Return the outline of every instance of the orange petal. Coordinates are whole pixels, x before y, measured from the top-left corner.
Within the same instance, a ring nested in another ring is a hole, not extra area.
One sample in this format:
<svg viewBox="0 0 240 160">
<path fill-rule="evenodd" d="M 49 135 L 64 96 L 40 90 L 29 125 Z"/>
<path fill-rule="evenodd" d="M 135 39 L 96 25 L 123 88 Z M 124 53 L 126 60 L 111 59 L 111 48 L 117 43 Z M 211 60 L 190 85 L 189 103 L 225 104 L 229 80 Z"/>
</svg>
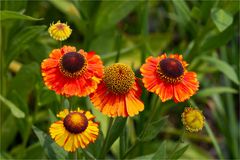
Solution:
<svg viewBox="0 0 240 160">
<path fill-rule="evenodd" d="M 178 84 L 174 86 L 174 101 L 177 102 L 182 102 L 188 99 L 193 95 L 195 94 L 198 89 L 199 85 L 199 83 L 197 79 L 196 78 L 196 73 L 192 72 L 187 72 L 184 76 L 184 77 L 181 83 L 178 83 Z"/>
<path fill-rule="evenodd" d="M 173 96 L 173 85 L 169 83 L 161 83 L 162 85 L 158 87 L 159 89 L 159 94 L 158 94 L 160 97 L 162 101 L 162 102 L 166 102 L 164 101 L 171 99 Z M 157 90 L 156 92 L 158 92 Z"/>
<path fill-rule="evenodd" d="M 129 95 L 125 97 L 127 109 L 127 111 L 129 115 L 129 116 L 133 116 L 139 113 L 140 110 L 141 112 L 144 108 L 144 106 L 142 102 L 136 98 L 134 98 L 131 94 L 127 94 Z"/>
</svg>

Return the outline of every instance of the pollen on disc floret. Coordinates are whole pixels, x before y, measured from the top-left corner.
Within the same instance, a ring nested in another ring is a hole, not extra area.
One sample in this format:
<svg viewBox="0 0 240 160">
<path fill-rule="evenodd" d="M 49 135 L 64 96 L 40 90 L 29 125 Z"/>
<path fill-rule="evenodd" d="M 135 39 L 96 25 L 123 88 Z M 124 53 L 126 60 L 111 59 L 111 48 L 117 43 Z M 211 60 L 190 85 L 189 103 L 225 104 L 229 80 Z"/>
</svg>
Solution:
<svg viewBox="0 0 240 160">
<path fill-rule="evenodd" d="M 122 94 L 126 93 L 131 89 L 133 84 L 135 80 L 135 76 L 134 73 L 130 67 L 124 64 L 120 63 L 116 63 L 105 68 L 104 71 L 104 75 L 103 80 L 107 87 L 110 91 L 116 94 Z"/>
</svg>

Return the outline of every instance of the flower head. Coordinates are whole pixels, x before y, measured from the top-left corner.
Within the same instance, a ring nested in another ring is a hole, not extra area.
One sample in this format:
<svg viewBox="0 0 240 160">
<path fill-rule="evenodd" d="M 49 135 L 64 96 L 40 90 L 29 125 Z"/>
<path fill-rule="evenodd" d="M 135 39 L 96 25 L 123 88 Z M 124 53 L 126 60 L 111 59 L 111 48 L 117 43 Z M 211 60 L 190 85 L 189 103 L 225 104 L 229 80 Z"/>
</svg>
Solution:
<svg viewBox="0 0 240 160">
<path fill-rule="evenodd" d="M 57 144 L 64 148 L 66 151 L 73 152 L 78 148 L 85 148 L 89 143 L 93 143 L 97 138 L 99 133 L 99 124 L 93 121 L 95 117 L 88 111 L 87 112 L 83 111 L 78 108 L 78 109 L 74 111 L 70 111 L 67 109 L 65 109 L 56 116 L 62 119 L 52 124 L 49 129 L 50 134 Z"/>
<path fill-rule="evenodd" d="M 90 97 L 91 101 L 97 109 L 99 109 L 102 113 L 112 117 L 118 116 L 122 116 L 124 117 L 129 116 L 133 116 L 137 114 L 144 109 L 144 105 L 141 101 L 140 99 L 141 93 L 141 89 L 135 77 L 134 73 L 130 67 L 124 64 L 120 63 L 117 63 L 104 68 L 104 74 L 102 82 L 98 85 L 97 89 L 94 93 L 90 94 Z"/>
<path fill-rule="evenodd" d="M 140 69 L 140 70 L 143 77 L 143 82 L 145 87 L 148 91 L 156 93 L 161 99 L 164 103 L 167 100 L 172 99 L 176 102 L 182 102 L 188 99 L 193 95 L 195 94 L 198 89 L 199 85 L 199 83 L 196 77 L 197 77 L 196 73 L 194 72 L 189 72 L 186 70 L 187 64 L 183 59 L 181 55 L 175 54 L 173 54 L 168 57 L 164 54 L 156 58 L 152 57 L 147 58 L 145 65 L 144 63 Z"/>
<path fill-rule="evenodd" d="M 88 53 L 83 50 L 80 50 L 77 52 L 75 47 L 68 46 L 64 46 L 60 49 L 54 49 L 50 54 L 49 58 L 44 60 L 41 65 L 42 70 L 42 74 L 45 85 L 50 89 L 56 91 L 56 93 L 67 96 L 84 96 L 88 95 L 96 90 L 97 86 L 101 79 L 103 75 L 103 67 L 102 62 L 99 56 L 98 56 L 93 52 Z"/>
<path fill-rule="evenodd" d="M 202 130 L 202 127 L 203 129 L 205 119 L 202 113 L 203 112 L 199 110 L 194 108 L 188 107 L 187 107 L 182 114 L 182 121 L 184 125 L 189 132 L 197 132 L 201 130 Z"/>
<path fill-rule="evenodd" d="M 51 24 L 48 30 L 49 33 L 51 37 L 52 37 L 57 40 L 61 41 L 65 40 L 71 35 L 72 31 L 72 29 L 65 23 L 61 23 L 59 20 L 58 22 L 54 24 L 54 23 Z"/>
</svg>

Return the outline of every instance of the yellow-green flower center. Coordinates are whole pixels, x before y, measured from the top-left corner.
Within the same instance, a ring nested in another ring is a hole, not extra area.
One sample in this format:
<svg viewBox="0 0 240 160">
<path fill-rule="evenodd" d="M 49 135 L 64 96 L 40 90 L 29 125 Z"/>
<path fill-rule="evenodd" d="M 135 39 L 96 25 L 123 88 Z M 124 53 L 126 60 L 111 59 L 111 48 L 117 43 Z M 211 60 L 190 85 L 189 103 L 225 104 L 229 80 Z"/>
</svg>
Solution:
<svg viewBox="0 0 240 160">
<path fill-rule="evenodd" d="M 202 113 L 202 112 L 197 109 L 190 108 L 186 108 L 184 112 L 182 114 L 182 120 L 184 124 L 185 125 L 187 130 L 191 132 L 196 132 L 200 130 L 202 130 L 202 129 L 204 125 L 204 117 Z"/>
<path fill-rule="evenodd" d="M 68 132 L 69 131 L 71 133 L 77 134 L 82 132 L 86 129 L 88 125 L 88 121 L 86 116 L 82 113 L 76 112 L 72 112 L 68 114 L 64 119 L 64 126 Z"/>
<path fill-rule="evenodd" d="M 60 67 L 60 71 L 67 77 L 73 78 L 79 76 L 86 71 L 87 62 L 85 58 L 82 54 L 75 52 L 70 52 L 63 55 L 60 60 L 59 67 Z"/>
<path fill-rule="evenodd" d="M 131 89 L 133 84 L 135 80 L 135 76 L 134 73 L 130 67 L 124 64 L 118 63 L 116 63 L 105 68 L 104 71 L 104 75 L 103 80 L 107 87 L 110 91 L 116 94 L 122 94 L 126 93 Z"/>
</svg>

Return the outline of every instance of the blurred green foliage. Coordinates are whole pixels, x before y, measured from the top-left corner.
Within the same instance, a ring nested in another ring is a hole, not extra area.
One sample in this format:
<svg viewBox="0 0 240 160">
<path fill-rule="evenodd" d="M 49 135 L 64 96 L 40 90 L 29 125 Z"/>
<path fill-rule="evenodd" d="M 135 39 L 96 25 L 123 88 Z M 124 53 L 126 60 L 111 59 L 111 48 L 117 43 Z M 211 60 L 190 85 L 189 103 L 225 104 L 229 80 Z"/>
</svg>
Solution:
<svg viewBox="0 0 240 160">
<path fill-rule="evenodd" d="M 48 126 L 56 119 L 55 115 L 62 107 L 62 97 L 47 89 L 44 85 L 41 78 L 40 64 L 43 59 L 47 57 L 51 50 L 59 47 L 59 43 L 50 38 L 46 29 L 50 23 L 60 20 L 69 24 L 73 30 L 71 37 L 62 43 L 75 46 L 89 51 L 93 50 L 100 55 L 105 65 L 118 61 L 131 65 L 136 70 L 136 75 L 140 77 L 139 67 L 149 55 L 157 56 L 161 53 L 179 53 L 183 55 L 189 64 L 189 69 L 197 72 L 200 83 L 200 91 L 191 99 L 191 103 L 202 109 L 208 123 L 206 130 L 196 135 L 188 133 L 184 133 L 184 144 L 178 140 L 182 135 L 182 127 L 180 115 L 187 103 L 176 104 L 171 101 L 164 103 L 158 102 L 158 97 L 144 91 L 142 98 L 146 108 L 139 116 L 122 120 L 118 119 L 113 122 L 114 127 L 110 133 L 110 139 L 106 145 L 105 152 L 111 148 L 111 154 L 108 154 L 109 158 L 157 159 L 161 157 L 176 159 L 180 158 L 197 159 L 207 159 L 218 158 L 235 159 L 239 158 L 239 99 L 239 1 L 235 0 L 231 1 L 186 1 L 182 0 L 162 1 L 85 1 L 65 0 L 31 1 L 2 0 L 0 15 L 1 28 L 0 32 L 1 66 L 1 92 L 0 96 L 1 106 L 0 128 L 1 138 L 0 155 L 1 159 L 30 159 L 39 158 L 62 159 L 69 155 L 52 141 L 48 134 Z M 92 110 L 100 123 L 102 132 L 96 143 L 89 146 L 86 152 L 79 151 L 79 158 L 85 157 L 98 156 L 106 133 L 108 118 L 95 110 L 88 98 L 81 98 L 73 97 L 69 103 L 75 107 Z M 147 118 L 151 117 L 150 125 L 146 131 Z M 156 110 L 155 115 L 148 115 L 155 106 Z M 168 115 L 168 119 L 162 120 L 165 115 Z M 120 135 L 120 138 L 111 146 Z M 67 100 L 64 105 L 69 105 Z M 116 125 L 120 122 L 124 125 Z"/>
</svg>

